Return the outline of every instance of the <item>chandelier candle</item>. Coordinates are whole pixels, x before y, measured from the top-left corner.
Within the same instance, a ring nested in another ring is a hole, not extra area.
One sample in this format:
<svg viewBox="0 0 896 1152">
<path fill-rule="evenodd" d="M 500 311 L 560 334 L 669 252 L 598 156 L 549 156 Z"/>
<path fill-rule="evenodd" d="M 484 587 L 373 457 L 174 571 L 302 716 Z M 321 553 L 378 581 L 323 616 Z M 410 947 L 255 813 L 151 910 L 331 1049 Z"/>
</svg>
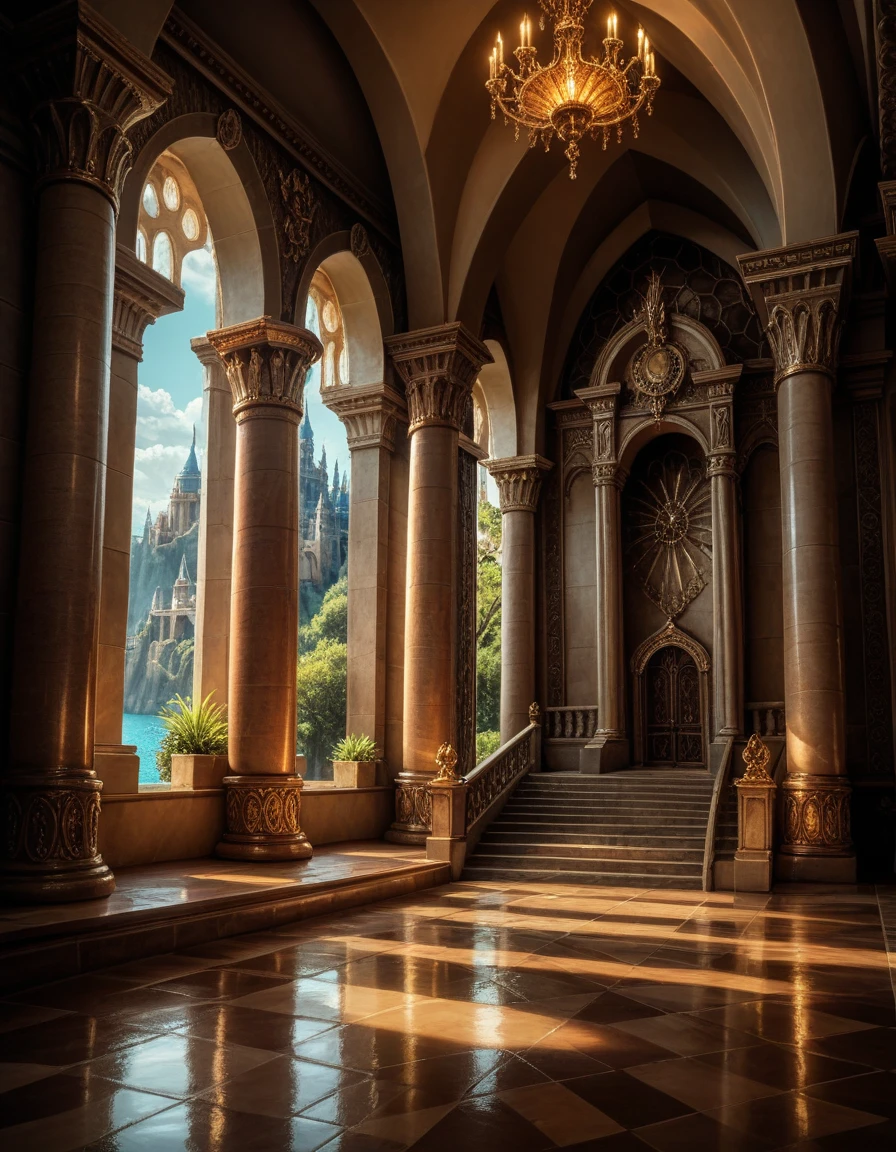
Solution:
<svg viewBox="0 0 896 1152">
<path fill-rule="evenodd" d="M 526 14 L 520 26 L 520 45 L 513 53 L 519 64 L 518 73 L 505 63 L 501 33 L 489 58 L 489 79 L 485 85 L 491 97 L 491 113 L 493 120 L 499 107 L 507 124 L 513 120 L 517 139 L 521 125 L 528 130 L 530 148 L 541 141 L 547 151 L 555 133 L 565 144 L 571 179 L 575 179 L 580 139 L 588 132 L 595 140 L 600 133 L 605 150 L 613 125 L 621 142 L 622 122 L 631 119 L 634 137 L 638 136 L 638 113 L 642 107 L 651 115 L 654 95 L 660 84 L 644 30 L 638 31 L 638 53 L 625 64 L 619 59 L 624 45 L 618 38 L 617 15 L 608 16 L 603 60 L 583 57 L 584 19 L 594 0 L 539 0 L 541 10 L 540 27 L 544 29 L 546 17 L 553 22 L 554 52 L 550 64 L 539 66 L 531 39 L 531 24 Z"/>
</svg>

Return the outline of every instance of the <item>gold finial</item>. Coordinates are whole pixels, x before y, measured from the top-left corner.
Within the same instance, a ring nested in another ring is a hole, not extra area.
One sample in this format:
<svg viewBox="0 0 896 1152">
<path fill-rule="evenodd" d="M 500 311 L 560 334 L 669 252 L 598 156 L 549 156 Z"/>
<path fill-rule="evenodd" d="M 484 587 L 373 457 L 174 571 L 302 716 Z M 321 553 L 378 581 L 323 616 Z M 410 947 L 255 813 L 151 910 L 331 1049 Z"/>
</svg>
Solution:
<svg viewBox="0 0 896 1152">
<path fill-rule="evenodd" d="M 743 758 L 746 768 L 742 781 L 752 783 L 774 783 L 766 768 L 770 759 L 770 751 L 757 732 L 749 738 L 743 754 Z"/>
<path fill-rule="evenodd" d="M 450 742 L 444 742 L 438 750 L 435 759 L 440 771 L 433 779 L 432 783 L 460 783 L 460 779 L 455 770 L 458 758 L 457 753 Z"/>
<path fill-rule="evenodd" d="M 539 705 L 536 701 L 529 705 L 528 713 L 530 725 L 539 725 L 541 722 L 541 710 Z"/>
</svg>

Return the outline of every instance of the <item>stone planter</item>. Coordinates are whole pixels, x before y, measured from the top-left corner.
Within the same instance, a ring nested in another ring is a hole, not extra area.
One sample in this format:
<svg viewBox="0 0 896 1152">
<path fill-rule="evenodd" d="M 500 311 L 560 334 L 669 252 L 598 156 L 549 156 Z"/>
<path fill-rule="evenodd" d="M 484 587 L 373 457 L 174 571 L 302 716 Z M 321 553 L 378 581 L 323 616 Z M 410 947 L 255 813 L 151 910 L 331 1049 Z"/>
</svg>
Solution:
<svg viewBox="0 0 896 1152">
<path fill-rule="evenodd" d="M 334 775 L 334 787 L 339 788 L 362 788 L 376 786 L 376 761 L 333 761 Z"/>
<path fill-rule="evenodd" d="M 228 774 L 228 761 L 226 755 L 204 755 L 172 754 L 171 785 L 173 789 L 223 788 L 223 778 Z"/>
</svg>

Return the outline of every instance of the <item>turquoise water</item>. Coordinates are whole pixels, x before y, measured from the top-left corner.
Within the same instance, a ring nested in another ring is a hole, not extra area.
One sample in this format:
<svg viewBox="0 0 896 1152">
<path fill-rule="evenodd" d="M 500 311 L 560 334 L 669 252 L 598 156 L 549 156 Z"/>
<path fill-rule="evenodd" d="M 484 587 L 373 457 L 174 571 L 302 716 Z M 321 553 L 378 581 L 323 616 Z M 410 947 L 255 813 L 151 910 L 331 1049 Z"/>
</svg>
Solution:
<svg viewBox="0 0 896 1152">
<path fill-rule="evenodd" d="M 155 755 L 165 731 L 157 715 L 123 714 L 122 743 L 136 745 L 140 763 L 139 782 L 143 784 L 160 783 L 158 772 L 156 766 Z"/>
</svg>

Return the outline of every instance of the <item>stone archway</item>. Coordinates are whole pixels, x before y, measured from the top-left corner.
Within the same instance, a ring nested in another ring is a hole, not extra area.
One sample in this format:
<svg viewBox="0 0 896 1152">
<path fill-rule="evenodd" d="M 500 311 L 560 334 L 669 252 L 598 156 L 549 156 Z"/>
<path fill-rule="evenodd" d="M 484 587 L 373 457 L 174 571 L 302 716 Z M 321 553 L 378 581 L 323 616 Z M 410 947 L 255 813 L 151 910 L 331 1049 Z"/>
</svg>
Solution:
<svg viewBox="0 0 896 1152">
<path fill-rule="evenodd" d="M 711 663 L 708 652 L 697 640 L 670 622 L 647 639 L 634 652 L 631 663 L 633 679 L 634 763 L 640 765 L 679 767 L 709 767 L 709 678 Z"/>
</svg>

